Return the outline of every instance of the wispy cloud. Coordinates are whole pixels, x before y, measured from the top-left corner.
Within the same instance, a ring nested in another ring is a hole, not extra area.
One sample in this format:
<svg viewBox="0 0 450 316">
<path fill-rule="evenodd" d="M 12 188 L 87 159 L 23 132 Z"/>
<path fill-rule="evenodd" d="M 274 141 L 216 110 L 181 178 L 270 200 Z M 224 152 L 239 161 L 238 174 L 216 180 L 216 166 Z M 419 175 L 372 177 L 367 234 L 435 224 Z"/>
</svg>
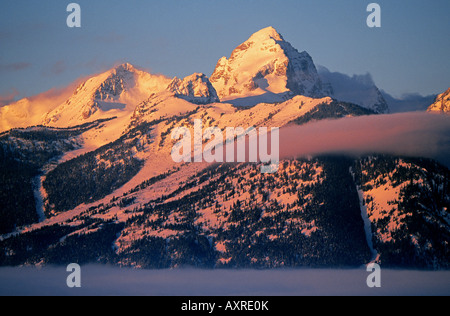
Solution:
<svg viewBox="0 0 450 316">
<path fill-rule="evenodd" d="M 16 63 L 0 64 L 0 73 L 3 72 L 12 72 L 19 71 L 32 67 L 32 64 L 27 62 L 18 62 Z"/>
<path fill-rule="evenodd" d="M 67 86 L 58 88 L 53 88 L 47 91 L 34 96 L 27 98 L 30 103 L 38 105 L 42 107 L 47 104 L 54 105 L 56 106 L 63 102 L 72 95 L 75 90 L 82 82 L 86 80 L 86 77 L 81 77 L 73 82 Z"/>
<path fill-rule="evenodd" d="M 63 60 L 59 60 L 55 62 L 48 67 L 43 69 L 42 73 L 43 75 L 49 77 L 53 76 L 57 76 L 64 73 L 68 68 L 66 62 Z"/>
<path fill-rule="evenodd" d="M 2 107 L 4 106 L 12 103 L 15 102 L 15 98 L 19 95 L 19 92 L 15 89 L 14 89 L 10 92 L 8 92 L 4 94 L 0 94 L 0 107 Z"/>
<path fill-rule="evenodd" d="M 17 127 L 24 127 L 42 124 L 42 115 L 54 109 L 66 101 L 74 92 L 78 86 L 89 77 L 80 77 L 80 78 L 68 85 L 63 87 L 56 87 L 40 94 L 24 98 L 18 101 L 16 99 L 17 95 L 10 93 L 6 94 L 1 98 L 0 102 L 3 102 L 3 106 L 7 105 L 10 109 L 14 109 L 13 111 L 9 111 L 9 114 L 4 116 L 0 122 L 0 131 L 5 131 Z M 27 116 L 26 120 L 21 116 Z"/>
<path fill-rule="evenodd" d="M 51 72 L 56 75 L 58 75 L 64 73 L 66 71 L 67 67 L 66 63 L 62 60 L 58 60 L 51 68 Z"/>
</svg>

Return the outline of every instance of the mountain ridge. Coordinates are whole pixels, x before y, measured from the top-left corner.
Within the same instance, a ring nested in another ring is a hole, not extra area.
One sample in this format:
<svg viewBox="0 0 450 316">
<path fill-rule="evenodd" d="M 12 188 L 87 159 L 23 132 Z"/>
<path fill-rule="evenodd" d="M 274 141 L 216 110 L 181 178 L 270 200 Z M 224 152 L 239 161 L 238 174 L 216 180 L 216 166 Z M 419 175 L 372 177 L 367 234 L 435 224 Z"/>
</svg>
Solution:
<svg viewBox="0 0 450 316">
<path fill-rule="evenodd" d="M 212 77 L 197 72 L 182 79 L 152 75 L 126 63 L 84 81 L 66 101 L 43 116 L 43 126 L 9 130 L 0 134 L 0 199 L 3 203 L 2 216 L 8 219 L 0 229 L 0 265 L 34 265 L 78 263 L 102 263 L 142 268 L 174 268 L 188 266 L 202 267 L 253 268 L 359 266 L 372 260 L 372 251 L 379 253 L 377 262 L 387 266 L 440 269 L 449 268 L 450 216 L 449 169 L 431 160 L 375 154 L 359 157 L 340 155 L 283 159 L 276 174 L 261 174 L 261 163 L 175 163 L 170 155 L 175 142 L 171 134 L 179 127 L 194 129 L 196 121 L 201 121 L 203 128 L 217 128 L 223 132 L 229 127 L 280 127 L 355 116 L 376 115 L 381 108 L 370 109 L 351 103 L 339 101 L 329 96 L 310 56 L 295 49 L 273 28 L 269 27 L 256 33 L 234 50 L 231 56 L 220 60 Z M 361 214 L 365 211 L 371 226 L 373 246 L 369 247 L 366 227 Z M 43 217 L 36 217 L 38 207 L 42 209 Z M 201 137 L 205 147 L 212 140 Z M 362 81 L 374 91 L 372 82 Z"/>
<path fill-rule="evenodd" d="M 229 59 L 224 57 L 219 60 L 213 73 L 210 78 L 203 74 L 194 74 L 182 79 L 176 77 L 171 79 L 163 75 L 153 75 L 128 63 L 121 64 L 105 72 L 90 77 L 77 86 L 69 97 L 59 104 L 57 99 L 50 102 L 38 101 L 34 102 L 24 99 L 0 109 L 0 131 L 5 131 L 12 128 L 39 125 L 62 127 L 76 126 L 84 123 L 116 116 L 120 118 L 130 117 L 137 106 L 154 93 L 162 93 L 168 91 L 190 102 L 203 104 L 219 102 L 242 106 L 252 106 L 262 103 L 277 103 L 286 101 L 296 95 L 302 95 L 315 98 L 334 97 L 340 101 L 355 103 L 380 113 L 385 113 L 387 109 L 381 94 L 378 94 L 379 104 L 375 101 L 367 103 L 361 98 L 346 98 L 338 90 L 322 80 L 311 57 L 306 51 L 300 52 L 296 49 L 273 27 L 268 27 L 255 33 L 246 41 L 234 49 Z M 360 92 L 360 94 L 374 94 L 369 90 Z"/>
</svg>

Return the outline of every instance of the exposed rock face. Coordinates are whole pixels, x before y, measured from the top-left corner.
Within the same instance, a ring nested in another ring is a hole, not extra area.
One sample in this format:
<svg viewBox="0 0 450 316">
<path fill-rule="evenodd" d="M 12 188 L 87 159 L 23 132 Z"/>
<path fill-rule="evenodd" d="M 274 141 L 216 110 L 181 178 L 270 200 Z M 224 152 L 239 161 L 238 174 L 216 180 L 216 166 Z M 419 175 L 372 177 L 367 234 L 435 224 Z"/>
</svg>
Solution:
<svg viewBox="0 0 450 316">
<path fill-rule="evenodd" d="M 435 112 L 450 113 L 450 87 L 447 91 L 437 96 L 437 97 L 435 101 L 428 109 L 428 111 L 433 112 Z"/>
<path fill-rule="evenodd" d="M 200 104 L 206 104 L 210 103 L 219 102 L 219 99 L 215 90 L 211 83 L 206 75 L 198 73 L 196 73 L 183 79 L 175 77 L 168 87 L 169 91 L 174 93 L 178 97 L 186 100 L 193 103 Z"/>
<path fill-rule="evenodd" d="M 323 86 L 311 57 L 307 52 L 300 53 L 287 42 L 283 38 L 273 27 L 268 27 L 254 34 L 245 42 L 237 47 L 232 53 L 229 59 L 222 57 L 218 62 L 214 72 L 210 79 L 221 100 L 226 100 L 266 95 L 269 101 L 281 101 L 294 95 L 302 95 L 310 97 L 324 97 L 330 94 Z"/>
</svg>

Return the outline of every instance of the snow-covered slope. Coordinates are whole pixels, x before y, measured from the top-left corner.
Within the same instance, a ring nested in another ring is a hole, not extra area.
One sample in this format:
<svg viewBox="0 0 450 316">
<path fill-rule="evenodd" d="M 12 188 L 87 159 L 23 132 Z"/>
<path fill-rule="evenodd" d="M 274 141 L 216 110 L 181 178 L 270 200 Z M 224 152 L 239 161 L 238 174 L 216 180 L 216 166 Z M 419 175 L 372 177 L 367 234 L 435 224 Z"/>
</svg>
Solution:
<svg viewBox="0 0 450 316">
<path fill-rule="evenodd" d="M 428 251 L 428 245 L 441 245 L 440 241 L 420 237 L 424 229 L 409 223 L 409 212 L 422 212 L 423 206 L 435 203 L 439 207 L 434 212 L 445 219 L 437 221 L 434 214 L 424 219 L 441 226 L 436 231 L 446 232 L 448 221 L 448 176 L 442 176 L 447 169 L 436 166 L 426 172 L 403 160 L 385 158 L 388 168 L 372 159 L 354 162 L 355 178 L 349 172 L 353 160 L 346 158 L 329 158 L 281 161 L 279 171 L 272 176 L 259 173 L 259 165 L 236 164 L 212 165 L 206 163 L 176 164 L 169 156 L 174 143 L 170 133 L 178 126 L 193 128 L 193 120 L 201 119 L 204 127 L 217 126 L 222 130 L 228 126 L 283 126 L 315 110 L 333 106 L 332 98 L 314 99 L 299 95 L 279 104 L 262 103 L 251 108 L 237 108 L 227 103 L 195 104 L 179 98 L 167 90 L 151 96 L 137 107 L 133 115 L 133 121 L 120 138 L 87 154 L 58 165 L 41 182 L 46 194 L 43 200 L 46 219 L 41 222 L 17 228 L 16 233 L 22 238 L 35 237 L 38 243 L 41 234 L 54 238 L 42 242 L 43 248 L 35 247 L 21 257 L 20 246 L 8 235 L 0 235 L 0 246 L 7 250 L 6 255 L 0 254 L 0 264 L 45 263 L 58 263 L 68 250 L 71 258 L 79 258 L 87 262 L 104 262 L 128 266 L 162 268 L 190 265 L 205 267 L 262 267 L 342 265 L 360 265 L 372 259 L 365 239 L 359 198 L 356 190 L 355 179 L 360 187 L 361 202 L 366 204 L 367 216 L 373 225 L 381 225 L 373 229 L 374 246 L 384 264 L 415 264 L 414 257 L 407 257 L 407 263 L 398 263 L 395 254 L 402 248 L 404 238 L 392 245 L 385 242 L 404 232 L 413 232 L 405 237 L 420 246 L 414 248 L 422 260 L 416 264 L 426 267 L 446 267 L 448 251 Z M 83 136 L 93 130 L 104 130 L 114 119 L 91 127 Z M 380 172 L 392 167 L 398 171 L 378 177 Z M 398 210 L 384 216 L 392 205 Z M 428 161 L 419 163 L 430 169 Z"/>
<path fill-rule="evenodd" d="M 166 90 L 171 80 L 163 75 L 153 75 L 138 69 L 129 64 L 125 63 L 101 74 L 94 76 L 82 83 L 70 97 L 62 104 L 42 117 L 41 125 L 56 127 L 65 127 L 76 126 L 102 119 L 116 118 L 103 123 L 99 128 L 90 130 L 82 135 L 84 147 L 74 153 L 69 153 L 65 160 L 98 148 L 119 138 L 129 125 L 132 116 L 137 105 L 147 98 L 150 93 L 155 93 Z"/>
<path fill-rule="evenodd" d="M 72 84 L 57 93 L 53 90 L 30 98 L 26 98 L 0 109 L 0 132 L 15 128 L 22 128 L 39 125 L 62 128 L 76 126 L 91 122 L 115 117 L 114 122 L 109 122 L 107 132 L 113 134 L 103 137 L 102 143 L 117 139 L 128 125 L 136 106 L 144 100 L 151 94 L 167 90 L 168 86 L 172 80 L 162 75 L 154 75 L 138 69 L 129 64 L 125 63 L 98 75 L 93 76 L 79 84 Z M 96 131 L 104 135 L 104 131 Z"/>
<path fill-rule="evenodd" d="M 280 103 L 260 103 L 250 108 L 242 108 L 236 107 L 229 103 L 195 104 L 179 98 L 169 92 L 165 92 L 152 95 L 146 100 L 137 106 L 133 114 L 129 128 L 134 128 L 144 123 L 159 122 L 164 126 L 160 132 L 163 135 L 159 137 L 170 138 L 170 132 L 174 127 L 188 126 L 193 127 L 192 122 L 196 119 L 202 119 L 204 128 L 215 126 L 219 127 L 223 132 L 228 127 L 241 127 L 245 128 L 266 126 L 267 127 L 281 127 L 293 122 L 320 107 L 327 107 L 334 103 L 332 99 L 328 97 L 317 99 L 307 97 L 299 95 Z M 167 147 L 164 151 L 169 154 L 172 147 Z"/>
<path fill-rule="evenodd" d="M 63 102 L 64 102 L 68 99 L 79 84 L 79 82 L 75 82 L 66 87 L 58 89 L 53 88 L 48 91 L 39 94 L 35 96 L 25 98 L 0 108 L 0 133 L 14 128 L 24 128 L 41 124 L 43 115 L 53 110 Z"/>
<path fill-rule="evenodd" d="M 233 51 L 229 59 L 223 57 L 218 61 L 215 70 L 210 79 L 221 100 L 230 101 L 235 100 L 237 105 L 252 105 L 263 102 L 280 102 L 294 95 L 302 95 L 312 97 L 324 97 L 328 95 L 323 87 L 312 59 L 307 52 L 300 53 L 287 42 L 283 38 L 273 27 L 268 27 L 257 32 Z"/>
<path fill-rule="evenodd" d="M 36 106 L 29 98 L 24 98 L 14 103 L 1 108 L 0 109 L 0 132 L 4 132 L 13 128 L 23 128 L 28 126 L 39 125 L 42 119 L 42 115 L 52 110 L 56 106 L 53 104 L 48 104 L 45 106 Z"/>
<path fill-rule="evenodd" d="M 230 59 L 221 59 L 211 79 L 202 74 L 194 74 L 183 79 L 155 76 L 125 64 L 88 79 L 57 107 L 48 107 L 48 113 L 38 121 L 46 126 L 0 133 L 0 162 L 7 185 L 0 186 L 0 200 L 5 218 L 18 216 L 18 207 L 26 221 L 13 221 L 1 231 L 7 233 L 0 236 L 0 265 L 63 263 L 65 259 L 143 267 L 165 268 L 185 265 L 207 267 L 256 267 L 360 265 L 371 260 L 371 251 L 379 253 L 382 263 L 403 265 L 396 254 L 405 245 L 423 259 L 417 266 L 448 267 L 448 217 L 449 201 L 448 169 L 428 161 L 399 159 L 394 157 L 367 158 L 325 157 L 281 161 L 277 174 L 261 174 L 259 164 L 238 164 L 176 163 L 170 156 L 176 140 L 172 139 L 172 132 L 178 127 L 185 127 L 199 136 L 194 127 L 196 120 L 201 120 L 203 129 L 217 127 L 223 132 L 229 127 L 281 127 L 291 124 L 305 124 L 311 121 L 376 113 L 357 105 L 333 100 L 328 94 L 309 55 L 297 51 L 271 27 L 256 33 L 234 51 Z M 415 255 L 407 257 L 407 264 L 416 266 Z M 369 248 L 365 233 L 373 238 L 373 245 Z M 36 205 L 41 211 L 41 221 L 36 219 Z M 363 87 L 370 86 L 370 82 L 355 80 Z M 366 217 L 366 231 L 361 216 L 362 208 Z M 27 207 L 17 205 L 16 200 L 28 203 Z M 202 138 L 204 147 L 212 140 Z M 82 125 L 69 130 L 60 127 Z M 9 193 L 12 186 L 18 195 Z M 237 103 L 252 107 L 236 107 Z"/>
<path fill-rule="evenodd" d="M 450 215 L 448 211 L 450 201 L 448 188 L 449 170 L 434 162 L 423 159 L 401 158 L 395 158 L 382 156 L 364 158 L 356 164 L 362 204 L 367 211 L 367 216 L 371 223 L 372 235 L 374 246 L 381 254 L 377 260 L 383 264 L 399 264 L 426 267 L 439 268 L 438 258 L 448 258 L 449 251 L 448 246 Z M 448 262 L 444 262 L 443 267 L 448 266 Z"/>
<path fill-rule="evenodd" d="M 356 160 L 340 157 L 329 157 L 280 161 L 280 171 L 270 175 L 260 174 L 259 165 L 245 164 L 228 164 L 218 165 L 188 164 L 176 166 L 157 176 L 150 167 L 137 178 L 110 195 L 48 218 L 43 222 L 20 228 L 22 243 L 8 235 L 0 235 L 0 243 L 6 254 L 0 254 L 0 264 L 29 264 L 55 264 L 68 259 L 149 268 L 170 268 L 183 266 L 214 267 L 278 267 L 347 265 L 354 266 L 369 262 L 372 258 L 371 250 L 378 253 L 377 261 L 385 266 L 433 268 L 448 268 L 448 206 L 448 169 L 428 160 L 399 158 L 383 156 L 372 156 Z M 106 176 L 118 166 L 121 175 L 128 172 L 128 168 L 122 169 L 121 165 L 127 165 L 126 157 L 142 145 L 130 138 L 133 132 L 117 144 L 121 158 L 107 156 L 109 150 L 96 152 Z M 84 188 L 70 193 L 56 182 L 54 187 L 77 197 L 81 194 L 91 200 Z M 145 144 L 151 135 L 141 128 L 135 136 Z M 34 239 L 43 243 L 24 251 L 23 242 Z M 88 169 L 92 172 L 81 180 L 96 181 L 100 170 Z M 371 229 L 364 230 L 360 201 L 364 208 Z M 85 159 L 66 167 L 73 172 L 91 159 Z M 370 249 L 364 235 L 369 230 L 374 244 Z M 161 122 L 154 130 L 171 126 Z M 161 155 L 155 162 L 166 164 Z M 103 185 L 104 179 L 100 176 L 99 184 Z M 69 173 L 74 181 L 81 181 Z"/>
<path fill-rule="evenodd" d="M 135 68 L 127 63 L 119 66 L 97 76 L 91 78 L 79 86 L 72 96 L 69 99 L 54 110 L 46 114 L 43 120 L 44 125 L 59 127 L 76 126 L 87 122 L 116 116 L 121 117 L 128 115 L 134 111 L 135 106 L 147 97 L 152 92 L 158 92 L 164 90 L 171 80 L 163 76 L 155 76 Z"/>
<path fill-rule="evenodd" d="M 433 104 L 429 107 L 428 111 L 433 112 L 435 112 L 450 113 L 450 87 L 447 91 L 439 95 L 438 96 Z"/>
</svg>

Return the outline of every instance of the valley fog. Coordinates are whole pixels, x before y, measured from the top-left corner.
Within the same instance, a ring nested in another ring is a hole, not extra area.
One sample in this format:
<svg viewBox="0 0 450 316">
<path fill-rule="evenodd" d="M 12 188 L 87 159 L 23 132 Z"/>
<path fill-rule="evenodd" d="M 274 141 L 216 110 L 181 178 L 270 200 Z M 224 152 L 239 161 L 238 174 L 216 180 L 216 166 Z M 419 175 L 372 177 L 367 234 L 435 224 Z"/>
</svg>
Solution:
<svg viewBox="0 0 450 316">
<path fill-rule="evenodd" d="M 450 295 L 450 271 L 391 270 L 381 269 L 381 288 L 368 288 L 365 282 L 370 273 L 365 268 L 351 269 L 308 269 L 242 270 L 210 270 L 188 269 L 158 270 L 142 270 L 95 265 L 81 266 L 81 288 L 68 288 L 65 281 L 69 274 L 64 267 L 52 267 L 36 268 L 32 267 L 12 268 L 0 268 L 0 295 L 38 295 L 42 296 L 53 295 L 99 295 L 126 296 L 130 295 L 145 296 L 273 296 L 360 295 L 370 296 L 385 295 L 402 295 L 423 296 L 432 295 L 445 296 Z"/>
</svg>

